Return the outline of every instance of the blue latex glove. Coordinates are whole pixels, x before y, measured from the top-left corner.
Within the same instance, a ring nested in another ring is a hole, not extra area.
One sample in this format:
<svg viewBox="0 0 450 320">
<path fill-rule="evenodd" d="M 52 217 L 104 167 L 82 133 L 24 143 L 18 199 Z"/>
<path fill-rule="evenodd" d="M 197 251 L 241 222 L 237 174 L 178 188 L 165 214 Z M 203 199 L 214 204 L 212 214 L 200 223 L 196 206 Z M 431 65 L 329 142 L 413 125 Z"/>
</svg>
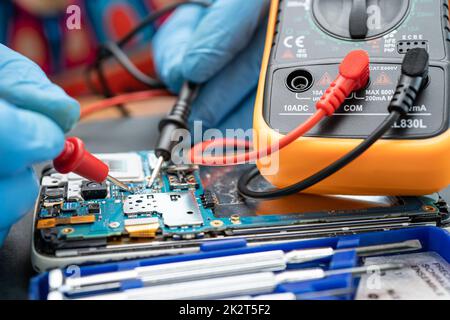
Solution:
<svg viewBox="0 0 450 320">
<path fill-rule="evenodd" d="M 64 132 L 69 131 L 79 118 L 79 105 L 75 100 L 67 96 L 62 89 L 51 83 L 38 66 L 26 58 L 0 44 L 0 188 L 0 245 L 2 244 L 11 226 L 32 208 L 38 195 L 38 184 L 33 170 L 32 165 L 43 161 L 53 159 L 62 151 L 64 143 Z"/>
<path fill-rule="evenodd" d="M 262 0 L 215 0 L 210 8 L 203 8 L 193 5 L 187 5 L 179 8 L 167 22 L 158 31 L 153 42 L 153 47 L 157 69 L 160 77 L 169 87 L 173 92 L 178 92 L 184 80 L 188 80 L 198 83 L 204 84 L 196 101 L 193 106 L 191 121 L 203 121 L 204 129 L 212 128 L 227 129 L 240 128 L 247 129 L 251 127 L 253 114 L 253 103 L 259 76 L 261 61 L 264 49 L 267 15 L 270 1 Z"/>
</svg>

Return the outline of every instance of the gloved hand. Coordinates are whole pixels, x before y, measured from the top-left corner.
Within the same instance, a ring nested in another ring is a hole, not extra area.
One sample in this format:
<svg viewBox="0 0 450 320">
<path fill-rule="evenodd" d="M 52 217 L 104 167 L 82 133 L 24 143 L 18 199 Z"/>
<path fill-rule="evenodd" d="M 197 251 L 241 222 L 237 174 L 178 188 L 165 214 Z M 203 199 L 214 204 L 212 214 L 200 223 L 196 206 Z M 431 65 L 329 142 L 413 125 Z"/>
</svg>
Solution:
<svg viewBox="0 0 450 320">
<path fill-rule="evenodd" d="M 178 92 L 184 80 L 189 80 L 196 83 L 204 84 L 194 105 L 190 121 L 203 121 L 204 129 L 212 128 L 225 129 L 241 128 L 246 129 L 251 128 L 253 113 L 253 104 L 260 71 L 260 66 L 264 48 L 266 29 L 266 18 L 270 1 L 262 0 L 245 1 L 241 0 L 214 0 L 212 6 L 205 8 L 194 5 L 186 5 L 178 9 L 158 31 L 153 42 L 153 47 L 156 65 L 160 77 L 168 86 L 171 91 Z"/>
<path fill-rule="evenodd" d="M 11 226 L 32 208 L 38 194 L 38 185 L 32 165 L 55 157 L 62 151 L 64 143 L 64 133 L 73 127 L 79 116 L 79 105 L 75 100 L 67 96 L 63 90 L 50 82 L 38 66 L 26 58 L 0 44 L 0 189 L 0 245 L 2 244 Z"/>
</svg>

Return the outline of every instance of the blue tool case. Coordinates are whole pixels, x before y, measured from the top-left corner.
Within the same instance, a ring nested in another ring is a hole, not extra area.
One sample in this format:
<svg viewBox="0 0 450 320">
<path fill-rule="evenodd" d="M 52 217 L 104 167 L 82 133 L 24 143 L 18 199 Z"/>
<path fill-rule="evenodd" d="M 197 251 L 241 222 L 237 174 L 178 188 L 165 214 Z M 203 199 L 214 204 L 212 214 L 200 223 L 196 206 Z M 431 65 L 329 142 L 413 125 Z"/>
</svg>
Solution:
<svg viewBox="0 0 450 320">
<path fill-rule="evenodd" d="M 414 240 L 420 240 L 422 247 L 421 252 L 434 252 L 438 254 L 445 260 L 450 263 L 450 233 L 444 229 L 433 227 L 419 227 L 391 231 L 364 233 L 355 235 L 288 242 L 275 244 L 249 246 L 245 239 L 217 240 L 204 243 L 198 253 L 190 254 L 165 256 L 120 262 L 81 266 L 76 271 L 80 277 L 121 271 L 132 270 L 137 267 L 153 266 L 163 264 L 204 259 L 278 250 L 289 252 L 293 250 L 330 247 L 339 251 L 329 258 L 325 258 L 311 262 L 300 264 L 288 264 L 288 270 L 299 270 L 303 268 L 313 268 L 319 266 L 326 270 L 335 270 L 351 268 L 362 265 L 355 248 L 365 246 L 370 246 Z M 359 280 L 350 274 L 340 274 L 325 277 L 321 279 L 277 285 L 273 293 L 290 293 L 299 297 L 311 295 L 309 299 L 329 299 L 350 300 L 354 299 Z M 29 292 L 29 297 L 34 300 L 46 300 L 49 294 L 49 272 L 38 275 L 31 280 Z M 115 291 L 122 292 L 142 287 L 142 283 L 138 280 L 123 280 Z M 67 278 L 73 276 L 74 270 L 73 266 L 62 271 Z M 313 296 L 318 292 L 341 292 L 341 294 Z M 338 250 L 348 248 L 350 250 Z"/>
</svg>

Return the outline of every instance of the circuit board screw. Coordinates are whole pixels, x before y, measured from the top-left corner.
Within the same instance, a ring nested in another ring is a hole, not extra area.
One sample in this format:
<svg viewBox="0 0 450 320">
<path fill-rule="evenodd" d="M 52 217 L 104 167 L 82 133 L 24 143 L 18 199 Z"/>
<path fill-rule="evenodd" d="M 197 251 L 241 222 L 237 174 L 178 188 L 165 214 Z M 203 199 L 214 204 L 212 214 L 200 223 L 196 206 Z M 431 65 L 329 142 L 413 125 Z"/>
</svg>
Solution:
<svg viewBox="0 0 450 320">
<path fill-rule="evenodd" d="M 220 220 L 214 220 L 210 222 L 211 226 L 216 227 L 222 227 L 224 223 Z"/>
<path fill-rule="evenodd" d="M 120 223 L 118 222 L 111 222 L 110 224 L 109 222 L 109 227 L 113 229 L 115 229 L 119 227 L 120 225 Z"/>
<path fill-rule="evenodd" d="M 230 219 L 233 224 L 240 224 L 240 216 L 236 214 L 235 214 L 231 216 Z"/>
<path fill-rule="evenodd" d="M 426 205 L 425 207 L 424 205 L 422 209 L 426 212 L 428 212 L 433 213 L 437 211 L 437 209 L 436 208 L 432 206 Z"/>
<path fill-rule="evenodd" d="M 63 234 L 70 234 L 74 232 L 74 229 L 72 228 L 64 228 L 62 231 Z"/>
</svg>

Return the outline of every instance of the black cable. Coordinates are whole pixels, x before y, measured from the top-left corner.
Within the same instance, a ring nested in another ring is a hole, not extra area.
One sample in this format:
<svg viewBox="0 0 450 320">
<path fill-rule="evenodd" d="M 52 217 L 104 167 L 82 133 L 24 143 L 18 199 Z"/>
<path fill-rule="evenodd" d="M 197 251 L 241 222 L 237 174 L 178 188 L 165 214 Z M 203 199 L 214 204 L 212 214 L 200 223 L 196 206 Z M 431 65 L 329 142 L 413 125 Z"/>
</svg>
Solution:
<svg viewBox="0 0 450 320">
<path fill-rule="evenodd" d="M 357 147 L 337 161 L 315 174 L 291 186 L 281 189 L 274 189 L 267 191 L 254 191 L 249 189 L 250 182 L 260 174 L 256 167 L 245 173 L 238 181 L 238 190 L 241 195 L 248 198 L 259 199 L 272 199 L 292 195 L 298 193 L 307 189 L 329 177 L 356 159 L 366 151 L 384 135 L 401 117 L 406 117 L 416 100 L 418 95 L 425 85 L 428 78 L 429 58 L 428 54 L 426 50 L 417 48 L 409 51 L 405 56 L 402 66 L 402 74 L 399 80 L 396 91 L 392 99 L 388 108 L 390 113 L 380 126 Z"/>
<path fill-rule="evenodd" d="M 94 83 L 94 82 L 91 76 L 92 72 L 93 72 L 97 69 L 95 69 L 93 64 L 89 65 L 88 65 L 84 72 L 84 75 L 87 86 L 90 90 L 93 93 L 98 94 L 102 94 L 103 93 L 98 90 L 99 89 Z"/>
<path fill-rule="evenodd" d="M 211 5 L 211 2 L 207 0 L 189 0 L 186 1 L 169 5 L 164 8 L 152 13 L 145 18 L 131 31 L 116 43 L 114 42 L 109 42 L 101 46 L 97 52 L 97 56 L 93 65 L 88 68 L 88 79 L 92 70 L 96 70 L 99 77 L 101 83 L 103 94 L 108 97 L 112 96 L 106 92 L 111 92 L 105 78 L 101 73 L 102 63 L 107 59 L 112 57 L 116 59 L 124 69 L 138 81 L 152 88 L 159 89 L 165 87 L 163 83 L 145 74 L 136 67 L 121 48 L 123 47 L 129 42 L 140 32 L 146 27 L 167 14 L 181 6 L 188 4 L 193 4 L 206 7 Z"/>
<path fill-rule="evenodd" d="M 135 79 L 148 86 L 157 89 L 163 88 L 165 87 L 163 83 L 147 75 L 134 65 L 132 61 L 128 57 L 123 50 L 121 50 L 117 44 L 113 42 L 108 42 L 102 46 L 102 49 L 110 53 L 128 73 L 132 75 Z"/>
<path fill-rule="evenodd" d="M 239 179 L 238 186 L 239 193 L 244 197 L 258 199 L 267 199 L 283 197 L 295 194 L 305 190 L 322 181 L 348 165 L 366 151 L 384 135 L 388 131 L 389 131 L 395 122 L 399 120 L 401 114 L 395 111 L 388 116 L 383 122 L 370 136 L 354 149 L 343 157 L 327 167 L 315 174 L 300 182 L 286 188 L 260 192 L 260 191 L 251 191 L 248 186 L 252 180 L 260 174 L 258 168 L 256 167 L 246 173 Z"/>
<path fill-rule="evenodd" d="M 167 14 L 181 6 L 188 4 L 193 4 L 202 6 L 207 7 L 211 5 L 211 1 L 205 0 L 188 0 L 178 3 L 174 3 L 167 6 L 149 15 L 145 18 L 131 31 L 120 40 L 116 44 L 120 47 L 122 47 L 130 41 L 135 36 L 147 26 L 153 23 Z"/>
</svg>

